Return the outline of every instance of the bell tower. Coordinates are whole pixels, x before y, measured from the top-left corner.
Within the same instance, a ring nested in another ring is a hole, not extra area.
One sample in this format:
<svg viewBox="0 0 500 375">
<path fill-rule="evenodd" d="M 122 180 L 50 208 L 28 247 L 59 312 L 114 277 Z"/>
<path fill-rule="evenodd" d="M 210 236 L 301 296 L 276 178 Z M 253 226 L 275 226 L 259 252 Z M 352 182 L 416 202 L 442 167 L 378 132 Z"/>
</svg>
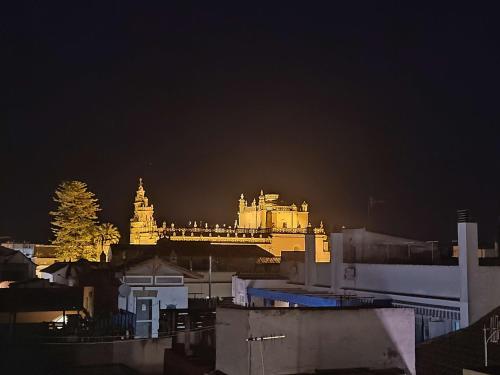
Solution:
<svg viewBox="0 0 500 375">
<path fill-rule="evenodd" d="M 142 178 L 139 178 L 139 183 L 134 202 L 134 215 L 130 220 L 130 244 L 156 244 L 159 237 L 157 225 L 153 215 L 154 213 L 154 209 L 153 205 L 149 205 L 149 201 L 145 194 Z"/>
</svg>

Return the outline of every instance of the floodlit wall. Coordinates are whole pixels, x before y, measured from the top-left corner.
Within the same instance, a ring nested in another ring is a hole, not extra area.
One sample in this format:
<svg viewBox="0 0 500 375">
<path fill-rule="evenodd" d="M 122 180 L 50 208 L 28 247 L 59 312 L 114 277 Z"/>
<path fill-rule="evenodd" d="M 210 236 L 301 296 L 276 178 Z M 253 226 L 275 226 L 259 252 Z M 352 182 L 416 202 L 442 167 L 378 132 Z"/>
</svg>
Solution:
<svg viewBox="0 0 500 375">
<path fill-rule="evenodd" d="M 377 369 L 390 368 L 401 368 L 411 374 L 415 374 L 415 342 L 414 313 L 412 309 L 351 309 L 347 310 L 329 309 L 259 309 L 217 308 L 216 341 L 216 369 L 228 374 L 276 374 L 313 373 L 317 370 L 354 368 L 364 367 Z M 284 339 L 246 342 L 247 337 L 259 337 L 269 335 L 285 335 Z"/>
<path fill-rule="evenodd" d="M 305 234 L 272 234 L 271 251 L 275 256 L 280 256 L 282 251 L 286 250 L 293 251 L 299 251 L 297 250 L 303 251 L 305 248 Z"/>
<path fill-rule="evenodd" d="M 330 262 L 330 256 L 328 238 L 325 234 L 320 234 L 308 235 L 299 233 L 297 234 L 279 234 L 273 233 L 271 237 L 271 245 L 267 247 L 262 246 L 276 256 L 281 256 L 281 252 L 286 251 L 304 251 L 306 248 L 306 236 L 314 237 L 315 244 L 314 247 L 316 262 L 322 262 L 326 263 Z"/>
</svg>

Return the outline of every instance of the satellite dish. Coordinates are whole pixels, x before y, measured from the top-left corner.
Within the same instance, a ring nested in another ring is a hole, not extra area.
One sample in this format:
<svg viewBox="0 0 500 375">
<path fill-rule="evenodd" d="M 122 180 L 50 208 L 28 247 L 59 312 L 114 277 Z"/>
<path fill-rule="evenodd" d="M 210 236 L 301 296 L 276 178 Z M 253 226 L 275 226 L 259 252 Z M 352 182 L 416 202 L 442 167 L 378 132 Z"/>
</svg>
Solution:
<svg viewBox="0 0 500 375">
<path fill-rule="evenodd" d="M 121 284 L 118 289 L 119 295 L 122 297 L 127 297 L 129 296 L 131 291 L 131 287 L 127 284 L 123 283 L 125 284 Z"/>
</svg>

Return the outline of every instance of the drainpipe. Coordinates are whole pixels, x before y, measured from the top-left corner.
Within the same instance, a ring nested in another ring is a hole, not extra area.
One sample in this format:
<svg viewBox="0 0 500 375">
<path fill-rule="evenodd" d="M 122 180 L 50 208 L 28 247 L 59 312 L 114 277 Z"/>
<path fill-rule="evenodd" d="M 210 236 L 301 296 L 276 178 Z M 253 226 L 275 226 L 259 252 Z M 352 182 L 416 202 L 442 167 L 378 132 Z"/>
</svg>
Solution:
<svg viewBox="0 0 500 375">
<path fill-rule="evenodd" d="M 209 287 L 209 301 L 211 301 L 212 295 L 211 290 L 212 284 L 211 286 L 212 280 L 212 257 L 213 256 L 209 255 L 209 271 L 208 275 Z"/>
</svg>

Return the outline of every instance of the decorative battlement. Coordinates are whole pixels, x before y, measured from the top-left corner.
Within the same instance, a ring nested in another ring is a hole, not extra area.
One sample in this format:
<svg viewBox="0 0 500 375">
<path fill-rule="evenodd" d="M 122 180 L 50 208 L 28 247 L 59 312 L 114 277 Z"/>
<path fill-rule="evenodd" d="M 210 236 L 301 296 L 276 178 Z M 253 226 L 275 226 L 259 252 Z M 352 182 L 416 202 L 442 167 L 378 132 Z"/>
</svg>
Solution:
<svg viewBox="0 0 500 375">
<path fill-rule="evenodd" d="M 139 179 L 139 185 L 134 202 L 134 215 L 130 222 L 130 244 L 156 244 L 159 238 L 167 238 L 174 241 L 203 241 L 217 243 L 255 244 L 279 256 L 283 250 L 305 250 L 305 234 L 315 234 L 318 242 L 318 248 L 323 249 L 327 239 L 322 223 L 317 227 L 313 228 L 309 222 L 308 204 L 304 202 L 299 206 L 293 203 L 289 205 L 279 201 L 279 194 L 266 194 L 261 190 L 258 200 L 254 198 L 250 206 L 241 193 L 238 206 L 237 219 L 232 226 L 220 225 L 210 226 L 205 222 L 190 221 L 187 226 L 178 227 L 173 223 L 169 225 L 165 222 L 158 228 L 154 217 L 154 207 L 150 205 L 144 189 L 142 179 Z"/>
<path fill-rule="evenodd" d="M 320 234 L 324 234 L 324 229 L 322 225 L 317 228 L 308 227 L 306 228 L 262 228 L 258 229 L 250 228 L 215 227 L 202 227 L 204 228 L 190 226 L 186 227 L 167 227 L 165 222 L 164 226 L 159 229 L 160 236 L 163 237 L 192 235 L 203 237 L 203 236 L 214 237 L 245 237 L 250 238 L 254 237 L 265 238 L 277 233 L 280 234 L 305 234 L 309 233 Z"/>
<path fill-rule="evenodd" d="M 279 201 L 279 194 L 266 194 L 261 190 L 258 201 L 254 198 L 250 206 L 242 193 L 239 200 L 238 221 L 238 228 L 244 228 L 267 229 L 281 229 L 286 233 L 291 229 L 300 229 L 304 234 L 311 226 L 308 220 L 309 219 L 308 204 L 304 201 L 299 207 L 295 204 L 285 204 Z"/>
</svg>

